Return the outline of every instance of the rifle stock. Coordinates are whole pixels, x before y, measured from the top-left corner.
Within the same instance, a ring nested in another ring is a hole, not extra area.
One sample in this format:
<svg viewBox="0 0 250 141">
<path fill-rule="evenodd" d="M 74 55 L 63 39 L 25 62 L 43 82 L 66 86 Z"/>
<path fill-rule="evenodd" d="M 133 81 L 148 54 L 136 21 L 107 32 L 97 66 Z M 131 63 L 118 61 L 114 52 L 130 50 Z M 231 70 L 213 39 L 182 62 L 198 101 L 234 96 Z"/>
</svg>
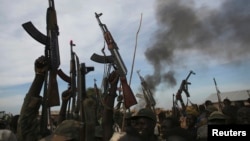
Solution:
<svg viewBox="0 0 250 141">
<path fill-rule="evenodd" d="M 47 103 L 48 101 L 48 107 L 57 106 L 61 105 L 60 104 L 60 100 L 59 91 L 57 80 L 57 71 L 50 71 L 49 80 L 48 88 L 48 92 L 47 96 L 48 100 Z"/>
<path fill-rule="evenodd" d="M 120 77 L 120 79 L 122 87 L 123 93 L 124 105 L 126 109 L 127 109 L 132 106 L 138 103 L 137 102 L 137 101 L 130 86 L 128 85 L 126 77 Z"/>
</svg>

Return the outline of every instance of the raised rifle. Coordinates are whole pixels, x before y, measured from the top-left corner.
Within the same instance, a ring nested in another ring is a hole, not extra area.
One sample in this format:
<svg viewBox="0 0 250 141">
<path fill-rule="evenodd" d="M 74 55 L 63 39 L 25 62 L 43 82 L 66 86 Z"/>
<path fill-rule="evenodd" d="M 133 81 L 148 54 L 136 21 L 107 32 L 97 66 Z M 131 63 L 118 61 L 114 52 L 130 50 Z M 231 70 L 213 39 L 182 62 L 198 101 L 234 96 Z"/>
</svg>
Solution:
<svg viewBox="0 0 250 141">
<path fill-rule="evenodd" d="M 60 68 L 57 73 L 58 73 L 59 77 L 66 82 L 68 82 L 71 95 L 68 106 L 69 106 L 67 112 L 67 119 L 71 119 L 75 117 L 73 116 L 77 114 L 78 112 L 79 114 L 79 109 L 77 109 L 76 97 L 78 86 L 78 81 L 76 80 L 77 76 L 78 73 L 77 73 L 79 66 L 79 61 L 78 57 L 74 51 L 73 52 L 73 47 L 76 46 L 73 42 L 71 39 L 70 44 L 70 57 L 71 55 L 70 64 L 70 76 L 66 75 Z"/>
<path fill-rule="evenodd" d="M 41 132 L 46 132 L 48 123 L 49 107 L 56 106 L 60 105 L 60 101 L 59 94 L 57 79 L 57 70 L 60 65 L 60 61 L 59 46 L 58 42 L 59 30 L 57 23 L 57 19 L 55 7 L 54 2 L 53 0 L 48 0 L 49 4 L 49 6 L 47 9 L 46 21 L 47 27 L 47 35 L 42 34 L 41 32 L 36 29 L 34 25 L 30 21 L 26 23 L 22 24 L 23 27 L 28 34 L 36 40 L 42 44 L 45 45 L 45 56 L 49 61 L 49 69 L 45 76 L 44 93 L 43 97 L 41 126 Z M 47 79 L 49 80 L 47 83 Z"/>
<path fill-rule="evenodd" d="M 145 80 L 139 73 L 140 71 L 138 70 L 137 72 L 139 77 L 141 81 L 142 90 L 144 95 L 144 97 L 149 108 L 150 107 L 155 113 L 155 107 L 156 103 L 152 93 L 148 86 L 147 82 Z"/>
<path fill-rule="evenodd" d="M 182 82 L 179 89 L 178 90 L 176 94 L 176 104 L 178 100 L 179 101 L 180 101 L 182 109 L 182 114 L 185 113 L 186 108 L 186 104 L 185 106 L 181 93 L 182 95 L 183 90 L 185 93 L 187 98 L 191 96 L 190 95 L 188 89 L 188 85 L 192 84 L 189 82 L 188 81 L 189 78 L 191 74 L 195 75 L 195 73 L 191 70 L 186 78 L 187 79 L 182 80 Z"/>
<path fill-rule="evenodd" d="M 48 95 L 48 106 L 56 106 L 60 105 L 58 86 L 56 78 L 57 74 L 57 70 L 60 65 L 60 61 L 59 46 L 58 42 L 59 30 L 57 23 L 56 11 L 55 9 L 54 2 L 53 0 L 49 0 L 49 6 L 47 9 L 46 21 L 47 25 L 47 36 L 43 34 L 33 25 L 31 21 L 28 22 L 23 24 L 22 25 L 26 32 L 32 37 L 39 42 L 45 45 L 45 55 L 50 61 L 49 73 L 48 92 L 47 97 Z"/>
<path fill-rule="evenodd" d="M 70 72 L 71 84 L 70 89 L 71 87 L 71 96 L 72 100 L 71 109 L 71 116 L 72 118 L 74 113 L 72 112 L 75 112 L 76 106 L 76 86 L 77 88 L 76 81 L 76 66 L 75 55 L 76 57 L 74 50 L 73 52 L 73 48 L 75 45 L 71 39 L 70 44 L 70 54 L 71 58 L 70 63 Z"/>
<path fill-rule="evenodd" d="M 116 43 L 108 29 L 107 26 L 100 21 L 100 15 L 101 17 L 102 13 L 99 14 L 95 13 L 95 16 L 101 29 L 103 33 L 103 35 L 109 50 L 113 59 L 111 60 L 115 61 L 111 64 L 113 64 L 113 68 L 118 71 L 120 78 L 121 83 L 123 92 L 124 104 L 125 108 L 127 109 L 132 106 L 136 104 L 137 104 L 137 102 L 132 90 L 129 85 L 128 85 L 126 76 L 127 74 L 127 69 L 122 59 L 118 50 L 119 49 Z"/>
<path fill-rule="evenodd" d="M 218 88 L 215 78 L 213 78 L 216 90 L 217 94 L 218 102 L 220 112 L 221 111 L 222 111 L 223 108 L 221 99 L 220 94 L 221 93 Z"/>
</svg>

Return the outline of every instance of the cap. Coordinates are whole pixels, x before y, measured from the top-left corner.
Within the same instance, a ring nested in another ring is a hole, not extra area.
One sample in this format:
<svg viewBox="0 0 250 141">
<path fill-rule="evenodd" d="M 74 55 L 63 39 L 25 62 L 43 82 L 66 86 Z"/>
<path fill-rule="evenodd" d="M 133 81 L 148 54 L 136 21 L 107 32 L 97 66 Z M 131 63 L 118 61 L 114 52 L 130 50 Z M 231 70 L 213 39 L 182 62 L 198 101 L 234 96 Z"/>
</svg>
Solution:
<svg viewBox="0 0 250 141">
<path fill-rule="evenodd" d="M 218 111 L 215 111 L 213 112 L 209 115 L 208 120 L 221 119 L 226 119 L 226 117 L 222 112 Z"/>
<path fill-rule="evenodd" d="M 42 139 L 39 141 L 64 141 L 71 140 L 73 139 L 77 141 L 78 139 L 79 141 L 80 135 L 79 137 L 80 133 L 79 134 L 80 130 L 81 126 L 82 128 L 82 123 L 78 121 L 74 120 L 65 120 L 60 124 L 58 125 L 53 134 Z"/>
<path fill-rule="evenodd" d="M 156 122 L 157 120 L 156 119 L 156 115 L 155 114 L 151 109 L 147 108 L 142 108 L 144 109 L 140 109 L 135 115 L 131 117 L 133 119 L 141 117 L 145 117 L 150 119 Z"/>
</svg>

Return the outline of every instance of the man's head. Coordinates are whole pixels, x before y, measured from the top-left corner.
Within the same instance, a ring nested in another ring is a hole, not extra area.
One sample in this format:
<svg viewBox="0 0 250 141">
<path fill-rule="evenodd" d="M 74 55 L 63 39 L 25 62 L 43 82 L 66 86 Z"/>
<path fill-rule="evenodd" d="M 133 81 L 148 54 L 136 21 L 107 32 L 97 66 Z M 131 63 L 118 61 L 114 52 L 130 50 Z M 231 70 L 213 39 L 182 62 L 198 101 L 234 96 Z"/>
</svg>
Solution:
<svg viewBox="0 0 250 141">
<path fill-rule="evenodd" d="M 223 100 L 223 104 L 226 105 L 231 105 L 231 101 L 227 98 Z"/>
<path fill-rule="evenodd" d="M 144 109 L 140 109 L 137 113 L 134 113 L 136 114 L 132 116 L 131 119 L 146 118 L 150 120 L 151 120 L 156 123 L 157 120 L 156 117 L 155 113 L 150 109 L 148 108 L 142 108 Z"/>
<path fill-rule="evenodd" d="M 132 115 L 131 120 L 133 120 L 133 124 L 132 125 L 137 131 L 140 135 L 144 137 L 153 135 L 154 133 L 154 129 L 156 125 L 156 116 L 154 112 L 150 109 L 146 108 L 144 108 L 140 110 L 136 113 L 137 114 L 133 116 Z"/>
<path fill-rule="evenodd" d="M 208 106 L 207 106 L 205 110 L 206 112 L 206 116 L 208 117 L 212 112 L 217 111 L 219 110 L 215 107 L 216 106 L 210 105 Z"/>
<path fill-rule="evenodd" d="M 167 118 L 162 122 L 161 126 L 161 130 L 160 130 L 162 135 L 162 139 L 163 137 L 165 140 L 167 132 L 172 129 L 176 127 L 180 127 L 180 124 L 178 119 L 174 117 L 170 116 L 169 117 L 165 117 Z"/>
<path fill-rule="evenodd" d="M 212 105 L 212 101 L 210 100 L 206 100 L 204 104 L 205 104 L 206 107 L 210 105 Z"/>
<path fill-rule="evenodd" d="M 82 127 L 82 123 L 78 121 L 72 120 L 65 120 L 60 124 L 58 125 L 53 134 L 50 135 L 40 140 L 41 141 L 67 141 L 69 140 L 80 141 L 80 130 Z"/>
</svg>

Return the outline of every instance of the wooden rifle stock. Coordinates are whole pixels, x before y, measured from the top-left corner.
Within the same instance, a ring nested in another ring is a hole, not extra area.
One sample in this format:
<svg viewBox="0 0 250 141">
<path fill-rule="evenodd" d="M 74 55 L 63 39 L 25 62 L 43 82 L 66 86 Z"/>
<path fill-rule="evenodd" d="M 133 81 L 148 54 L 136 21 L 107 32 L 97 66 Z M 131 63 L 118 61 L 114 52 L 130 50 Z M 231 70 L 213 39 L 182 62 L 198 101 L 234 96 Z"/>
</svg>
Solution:
<svg viewBox="0 0 250 141">
<path fill-rule="evenodd" d="M 137 102 L 137 101 L 130 86 L 128 85 L 126 77 L 120 77 L 121 84 L 122 86 L 124 101 L 124 105 L 126 109 L 127 109 L 132 106 L 138 103 Z"/>
<path fill-rule="evenodd" d="M 47 96 L 48 102 L 47 100 L 48 104 L 48 107 L 56 106 L 60 105 L 60 101 L 59 92 L 57 80 L 57 71 L 50 71 L 49 76 L 48 92 Z"/>
</svg>

